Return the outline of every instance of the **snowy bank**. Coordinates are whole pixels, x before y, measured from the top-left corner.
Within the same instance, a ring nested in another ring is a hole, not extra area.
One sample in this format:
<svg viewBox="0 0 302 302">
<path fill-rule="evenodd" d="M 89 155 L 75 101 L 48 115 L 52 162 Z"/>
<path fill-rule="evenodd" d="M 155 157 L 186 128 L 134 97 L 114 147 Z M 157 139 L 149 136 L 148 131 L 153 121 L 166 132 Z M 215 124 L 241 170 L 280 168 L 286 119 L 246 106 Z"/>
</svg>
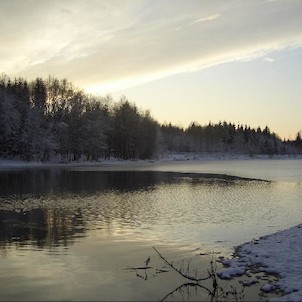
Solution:
<svg viewBox="0 0 302 302">
<path fill-rule="evenodd" d="M 123 160 L 114 158 L 95 161 L 88 161 L 83 159 L 78 161 L 63 161 L 58 158 L 54 158 L 53 160 L 47 162 L 33 161 L 28 162 L 17 159 L 8 159 L 0 158 L 0 169 L 17 168 L 35 168 L 42 167 L 46 168 L 51 167 L 65 167 L 94 166 L 92 167 L 115 165 L 123 166 L 132 165 L 149 164 L 167 162 L 175 162 L 193 160 L 203 161 L 226 160 L 251 160 L 256 159 L 260 160 L 273 159 L 277 160 L 302 159 L 302 155 L 297 154 L 277 155 L 254 155 L 252 156 L 244 154 L 228 153 L 219 152 L 215 153 L 211 152 L 198 153 L 192 152 L 184 152 L 182 153 L 169 153 L 161 155 L 154 159 L 142 160 Z"/>
<path fill-rule="evenodd" d="M 270 155 L 266 154 L 245 154 L 226 152 L 180 152 L 176 153 L 171 152 L 160 155 L 158 159 L 162 161 L 173 161 L 196 160 L 238 160 L 267 159 L 302 159 L 302 154 L 274 154 Z"/>
<path fill-rule="evenodd" d="M 248 268 L 252 268 L 253 270 L 265 272 L 269 274 L 277 274 L 280 278 L 278 282 L 274 283 L 268 283 L 262 287 L 262 291 L 267 292 L 277 289 L 284 291 L 286 295 L 279 298 L 274 298 L 271 300 L 282 301 L 302 301 L 302 224 L 287 230 L 278 232 L 274 234 L 265 236 L 251 242 L 245 244 L 237 248 L 236 253 L 236 258 L 232 259 L 222 259 L 222 263 L 229 268 L 227 268 L 218 273 L 221 278 L 228 279 L 244 274 Z"/>
</svg>

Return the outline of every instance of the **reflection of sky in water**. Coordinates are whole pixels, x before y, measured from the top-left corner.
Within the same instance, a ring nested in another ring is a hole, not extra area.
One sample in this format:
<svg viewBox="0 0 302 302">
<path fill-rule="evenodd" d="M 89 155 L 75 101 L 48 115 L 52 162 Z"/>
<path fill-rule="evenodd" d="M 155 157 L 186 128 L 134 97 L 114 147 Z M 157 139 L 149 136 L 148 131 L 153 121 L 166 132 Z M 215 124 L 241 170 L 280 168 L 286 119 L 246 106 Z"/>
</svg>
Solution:
<svg viewBox="0 0 302 302">
<path fill-rule="evenodd" d="M 300 223 L 302 187 L 300 182 L 267 182 L 224 177 L 208 177 L 156 172 L 135 172 L 67 171 L 53 169 L 49 170 L 37 170 L 1 172 L 0 235 L 1 268 L 3 272 L 0 276 L 1 291 L 6 299 L 18 299 L 22 297 L 31 297 L 45 299 L 61 299 L 60 292 L 64 292 L 64 299 L 108 297 L 135 299 L 139 300 L 141 296 L 160 300 L 161 294 L 154 294 L 154 285 L 164 296 L 165 290 L 175 279 L 163 282 L 158 278 L 151 283 L 137 286 L 137 280 L 121 272 L 122 267 L 144 261 L 152 252 L 152 246 L 159 246 L 171 256 L 176 251 L 193 251 L 195 247 L 207 252 L 216 251 L 230 252 L 233 246 L 263 235 Z M 12 284 L 19 284 L 19 290 L 15 291 Z M 285 170 L 282 177 L 291 173 Z M 115 288 L 117 281 L 121 290 Z M 152 261 L 158 261 L 153 254 Z M 256 178 L 254 174 L 250 171 L 251 177 Z"/>
<path fill-rule="evenodd" d="M 109 242 L 104 242 L 88 237 L 79 241 L 66 252 L 58 248 L 56 253 L 50 253 L 48 249 L 39 251 L 31 249 L 23 250 L 10 250 L 7 256 L 1 259 L 1 270 L 0 279 L 1 297 L 7 300 L 21 300 L 25 299 L 36 300 L 85 300 L 122 300 L 140 300 L 145 297 L 156 301 L 165 294 L 167 288 L 171 287 L 179 281 L 177 277 L 173 276 L 163 284 L 162 279 L 156 278 L 150 282 L 138 283 L 137 277 L 133 274 L 128 273 L 123 270 L 126 266 L 141 264 L 152 252 L 152 248 L 147 246 Z M 163 266 L 159 260 L 151 254 L 153 265 Z"/>
<path fill-rule="evenodd" d="M 296 183 L 252 181 L 233 178 L 218 177 L 207 178 L 199 176 L 190 177 L 179 174 L 154 172 L 86 172 L 61 172 L 55 171 L 54 184 L 51 191 L 50 182 L 44 187 L 45 181 L 22 187 L 21 194 L 7 195 L 2 197 L 0 213 L 5 226 L 0 233 L 8 237 L 11 230 L 13 234 L 25 229 L 24 239 L 36 241 L 38 246 L 68 243 L 92 230 L 99 230 L 98 236 L 106 238 L 114 236 L 124 240 L 137 241 L 135 240 L 151 241 L 158 240 L 173 244 L 185 243 L 189 244 L 200 243 L 213 244 L 217 241 L 226 241 L 228 248 L 243 241 L 278 230 L 299 222 L 301 186 Z M 35 188 L 34 194 L 28 194 L 28 188 Z M 30 237 L 26 238 L 26 232 L 31 233 Z M 67 181 L 65 176 L 71 176 Z"/>
</svg>

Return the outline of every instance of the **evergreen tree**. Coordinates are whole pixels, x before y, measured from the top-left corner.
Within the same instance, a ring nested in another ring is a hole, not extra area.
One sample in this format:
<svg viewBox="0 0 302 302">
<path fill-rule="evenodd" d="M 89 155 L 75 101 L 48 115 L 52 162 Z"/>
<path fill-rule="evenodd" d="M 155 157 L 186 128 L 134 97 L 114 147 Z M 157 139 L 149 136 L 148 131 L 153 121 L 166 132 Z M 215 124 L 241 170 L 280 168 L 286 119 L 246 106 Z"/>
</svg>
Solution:
<svg viewBox="0 0 302 302">
<path fill-rule="evenodd" d="M 16 156 L 19 152 L 18 147 L 19 135 L 19 131 L 21 123 L 20 113 L 15 106 L 15 100 L 12 94 L 8 93 L 5 86 L 0 85 L 0 155 L 7 157 L 8 156 Z"/>
</svg>

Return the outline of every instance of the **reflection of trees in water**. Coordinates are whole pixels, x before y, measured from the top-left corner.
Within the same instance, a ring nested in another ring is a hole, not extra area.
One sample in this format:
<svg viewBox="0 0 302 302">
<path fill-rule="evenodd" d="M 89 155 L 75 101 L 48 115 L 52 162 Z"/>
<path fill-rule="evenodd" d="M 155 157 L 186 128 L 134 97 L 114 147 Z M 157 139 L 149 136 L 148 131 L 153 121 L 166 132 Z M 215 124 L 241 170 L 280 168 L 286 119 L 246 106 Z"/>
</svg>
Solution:
<svg viewBox="0 0 302 302">
<path fill-rule="evenodd" d="M 58 208 L 53 208 L 51 209 L 35 209 L 28 211 L 0 211 L 0 245 L 4 248 L 13 245 L 19 247 L 29 245 L 36 246 L 39 248 L 50 248 L 58 246 L 67 246 L 72 244 L 75 235 L 82 236 L 85 232 L 85 222 L 82 218 L 81 208 L 76 212 Z"/>
<path fill-rule="evenodd" d="M 121 192 L 130 191 L 147 190 L 153 187 L 164 179 L 162 173 L 152 172 L 124 171 L 64 171 L 63 173 L 64 177 L 62 177 L 61 187 L 65 188 L 66 192 L 81 193 L 89 193 L 93 194 L 97 192 L 110 191 L 114 191 Z"/>
<path fill-rule="evenodd" d="M 0 196 L 8 196 L 13 194 L 20 195 L 24 195 L 28 194 L 35 195 L 70 193 L 87 194 L 110 190 L 125 191 L 129 191 L 147 189 L 163 181 L 167 180 L 167 175 L 158 172 L 110 171 L 72 171 L 60 169 L 26 169 L 24 170 L 13 170 L 0 172 Z"/>
<path fill-rule="evenodd" d="M 177 184 L 201 185 L 210 187 L 214 184 L 220 186 L 241 185 L 245 182 L 237 181 L 236 177 L 202 174 L 144 171 L 71 171 L 60 169 L 27 169 L 27 170 L 0 172 L 0 244 L 5 246 L 10 245 L 20 246 L 31 244 L 40 248 L 58 246 L 66 246 L 72 243 L 74 236 L 83 234 L 92 227 L 100 228 L 118 235 L 130 235 L 143 225 L 147 229 L 151 227 L 155 219 L 166 218 L 165 214 L 170 213 L 169 219 L 174 221 L 173 212 L 167 206 L 174 206 L 175 200 L 171 200 L 174 190 L 158 191 L 160 195 L 156 195 L 156 190 L 164 184 L 175 184 L 183 193 L 182 187 Z M 177 196 L 179 211 L 183 210 L 183 204 L 181 196 Z M 151 191 L 155 190 L 154 194 L 147 194 Z"/>
<path fill-rule="evenodd" d="M 245 289 L 242 284 L 240 290 L 232 284 L 220 278 L 217 272 L 217 264 L 218 260 L 213 257 L 209 262 L 209 267 L 206 269 L 202 267 L 202 277 L 196 268 L 191 267 L 191 259 L 187 260 L 183 260 L 178 264 L 167 260 L 154 246 L 153 248 L 162 261 L 164 262 L 164 266 L 160 267 L 151 265 L 151 260 L 149 256 L 145 262 L 145 266 L 129 267 L 123 269 L 135 272 L 136 276 L 145 280 L 151 279 L 160 276 L 160 275 L 173 272 L 182 277 L 182 283 L 174 288 L 163 297 L 160 301 L 201 301 L 218 302 L 223 301 L 227 302 L 236 301 L 234 302 L 244 301 L 245 295 Z"/>
<path fill-rule="evenodd" d="M 5 196 L 13 194 L 21 195 L 28 194 L 40 194 L 52 192 L 56 188 L 60 187 L 61 170 L 57 169 L 24 169 L 18 170 L 2 171 L 0 174 L 0 191 L 2 196 Z"/>
<path fill-rule="evenodd" d="M 112 190 L 125 192 L 128 191 L 134 191 L 149 190 L 162 183 L 177 183 L 183 181 L 190 182 L 194 184 L 212 184 L 215 182 L 221 185 L 234 185 L 240 178 L 232 176 L 212 174 L 184 173 L 149 171 L 76 171 L 52 168 L 54 169 L 32 169 L 4 171 L 0 172 L 0 196 L 8 196 L 14 194 L 19 196 L 29 194 L 36 196 L 48 194 L 54 194 L 58 195 L 64 193 L 90 194 Z"/>
</svg>

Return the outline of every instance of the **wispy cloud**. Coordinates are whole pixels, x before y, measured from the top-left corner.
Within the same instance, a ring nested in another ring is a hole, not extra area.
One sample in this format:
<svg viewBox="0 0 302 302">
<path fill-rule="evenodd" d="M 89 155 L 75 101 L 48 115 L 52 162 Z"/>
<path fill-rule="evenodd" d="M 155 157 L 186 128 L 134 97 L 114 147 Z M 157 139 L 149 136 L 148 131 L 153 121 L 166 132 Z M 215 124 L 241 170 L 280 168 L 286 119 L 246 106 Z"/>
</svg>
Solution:
<svg viewBox="0 0 302 302">
<path fill-rule="evenodd" d="M 302 1 L 277 1 L 273 2 L 263 1 L 153 1 L 143 0 L 121 1 L 117 0 L 105 1 L 56 0 L 50 1 L 29 0 L 25 1 L 11 0 L 1 0 L 0 5 L 0 20 L 1 36 L 0 65 L 3 72 L 30 77 L 53 74 L 59 77 L 66 77 L 80 86 L 90 87 L 91 90 L 103 92 L 136 85 L 178 73 L 196 70 L 223 63 L 239 60 L 243 61 L 259 57 L 270 59 L 271 52 L 291 47 L 300 47 L 302 42 L 302 19 L 300 15 L 302 8 Z"/>
<path fill-rule="evenodd" d="M 270 63 L 275 61 L 273 58 L 269 57 L 265 57 L 264 59 L 265 61 L 270 62 Z"/>
<path fill-rule="evenodd" d="M 220 14 L 215 14 L 202 18 L 195 20 L 192 24 L 201 22 L 210 21 L 217 19 L 219 16 L 220 18 Z"/>
</svg>

